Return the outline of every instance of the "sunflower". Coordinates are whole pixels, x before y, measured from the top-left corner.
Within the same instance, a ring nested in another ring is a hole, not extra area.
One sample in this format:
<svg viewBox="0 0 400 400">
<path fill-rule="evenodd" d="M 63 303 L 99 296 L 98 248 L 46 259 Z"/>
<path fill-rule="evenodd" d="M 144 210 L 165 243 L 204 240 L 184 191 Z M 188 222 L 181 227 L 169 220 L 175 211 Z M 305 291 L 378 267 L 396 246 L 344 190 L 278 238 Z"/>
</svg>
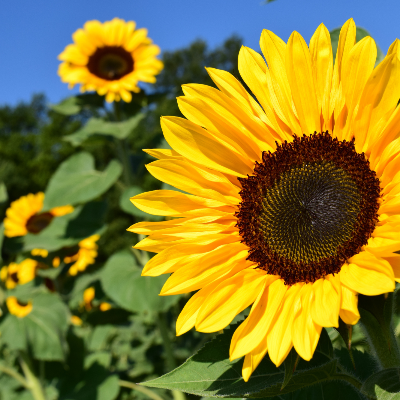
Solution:
<svg viewBox="0 0 400 400">
<path fill-rule="evenodd" d="M 48 226 L 54 217 L 62 216 L 73 212 L 74 208 L 69 205 L 54 208 L 47 212 L 41 212 L 45 195 L 42 191 L 36 194 L 28 194 L 27 196 L 23 196 L 17 200 L 12 202 L 10 206 L 6 211 L 6 217 L 4 220 L 4 225 L 5 229 L 4 234 L 8 237 L 12 237 L 23 236 L 29 233 L 37 234 L 38 233 Z"/>
<path fill-rule="evenodd" d="M 94 263 L 98 253 L 97 252 L 98 247 L 96 243 L 100 237 L 99 235 L 93 235 L 79 242 L 77 247 L 70 250 L 73 252 L 63 259 L 66 264 L 73 262 L 75 263 L 69 267 L 69 274 L 73 276 L 77 275 L 77 273 L 85 270 L 89 265 Z M 53 261 L 53 266 L 56 267 L 55 263 Z"/>
<path fill-rule="evenodd" d="M 35 278 L 37 269 L 42 268 L 47 268 L 44 264 L 38 262 L 38 261 L 28 258 L 19 263 L 11 263 L 7 266 L 2 267 L 0 274 L 0 279 L 5 282 L 6 289 L 13 289 L 18 285 L 27 283 L 31 281 Z"/>
<path fill-rule="evenodd" d="M 68 45 L 58 58 L 63 62 L 59 67 L 58 73 L 62 81 L 69 83 L 71 88 L 76 84 L 81 84 L 81 91 L 96 91 L 100 95 L 106 95 L 106 102 L 120 101 L 121 97 L 125 102 L 130 102 L 132 98 L 131 92 L 139 92 L 138 81 L 152 83 L 156 81 L 155 76 L 163 69 L 163 63 L 155 57 L 160 53 L 160 49 L 147 36 L 147 28 L 136 29 L 136 23 L 132 21 L 126 22 L 120 19 L 116 18 L 103 24 L 95 20 L 86 22 L 83 29 L 78 29 L 73 35 L 74 44 Z"/>
<path fill-rule="evenodd" d="M 17 316 L 19 318 L 23 318 L 27 316 L 32 310 L 33 306 L 31 300 L 26 303 L 20 302 L 15 296 L 11 296 L 6 299 L 6 304 L 10 314 Z"/>
<path fill-rule="evenodd" d="M 94 287 L 90 287 L 86 289 L 85 288 L 83 295 L 83 301 L 81 304 L 81 306 L 85 308 L 88 312 L 89 311 L 93 308 L 92 300 L 93 301 L 95 297 L 95 289 Z"/>
<path fill-rule="evenodd" d="M 136 248 L 157 253 L 144 267 L 142 275 L 149 276 L 172 273 L 162 289 L 161 296 L 197 291 L 186 304 L 177 321 L 177 336 L 195 327 L 200 332 L 216 332 L 226 327 L 236 315 L 252 305 L 249 315 L 236 330 L 231 340 L 230 360 L 244 357 L 242 374 L 246 382 L 266 354 L 277 367 L 283 362 L 292 348 L 306 361 L 312 358 L 323 327 L 338 327 L 339 316 L 346 324 L 356 324 L 359 319 L 358 294 L 373 296 L 393 291 L 400 274 L 400 194 L 400 107 L 396 108 L 400 91 L 400 49 L 398 39 L 392 44 L 385 59 L 374 69 L 378 49 L 371 37 L 367 37 L 356 43 L 356 26 L 351 18 L 341 30 L 336 59 L 334 64 L 329 32 L 323 24 L 318 27 L 308 46 L 299 33 L 293 32 L 287 44 L 267 29 L 262 32 L 260 44 L 265 59 L 258 53 L 243 46 L 239 54 L 239 71 L 251 94 L 229 72 L 213 69 L 207 70 L 218 89 L 198 84 L 183 85 L 184 96 L 177 99 L 180 109 L 185 118 L 163 117 L 161 123 L 164 135 L 172 150 L 145 150 L 159 160 L 146 166 L 153 176 L 185 192 L 161 190 L 141 194 L 131 199 L 135 206 L 148 213 L 176 218 L 165 222 L 140 222 L 127 230 L 150 236 L 137 244 Z"/>
</svg>

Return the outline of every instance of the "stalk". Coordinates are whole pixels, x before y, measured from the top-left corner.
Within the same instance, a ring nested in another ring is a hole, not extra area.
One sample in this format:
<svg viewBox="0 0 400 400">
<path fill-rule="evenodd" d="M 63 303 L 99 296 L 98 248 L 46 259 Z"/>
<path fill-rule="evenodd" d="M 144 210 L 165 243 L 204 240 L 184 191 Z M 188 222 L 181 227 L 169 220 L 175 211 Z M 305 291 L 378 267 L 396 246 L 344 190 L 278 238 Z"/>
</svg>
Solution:
<svg viewBox="0 0 400 400">
<path fill-rule="evenodd" d="M 26 354 L 21 352 L 20 355 L 20 360 L 19 360 L 27 382 L 28 384 L 28 388 L 31 392 L 32 395 L 35 400 L 47 400 L 42 386 L 39 380 L 33 371 L 31 363 Z"/>
</svg>

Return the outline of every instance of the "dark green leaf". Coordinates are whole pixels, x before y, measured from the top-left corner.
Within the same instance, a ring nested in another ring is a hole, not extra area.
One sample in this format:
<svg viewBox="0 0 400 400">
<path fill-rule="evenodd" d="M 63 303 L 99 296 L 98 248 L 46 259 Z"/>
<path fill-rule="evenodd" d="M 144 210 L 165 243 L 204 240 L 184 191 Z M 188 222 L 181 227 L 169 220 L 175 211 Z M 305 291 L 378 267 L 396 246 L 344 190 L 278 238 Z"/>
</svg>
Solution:
<svg viewBox="0 0 400 400">
<path fill-rule="evenodd" d="M 86 152 L 81 152 L 72 156 L 62 163 L 50 180 L 45 193 L 44 210 L 48 210 L 54 207 L 71 204 L 72 205 L 87 202 L 96 198 L 102 194 L 111 187 L 121 174 L 122 168 L 119 162 L 115 160 L 111 161 L 103 172 L 98 171 L 94 169 L 94 159 L 92 155 Z"/>
<path fill-rule="evenodd" d="M 27 294 L 24 296 L 17 297 L 22 301 L 32 300 L 33 309 L 27 316 L 20 318 L 10 314 L 6 316 L 1 326 L 2 340 L 5 343 L 12 349 L 26 350 L 28 344 L 32 351 L 35 358 L 42 360 L 63 360 L 66 352 L 66 345 L 65 336 L 69 323 L 69 314 L 68 310 L 58 295 L 43 292 L 35 293 L 33 291 L 32 295 Z"/>
<path fill-rule="evenodd" d="M 64 137 L 64 140 L 69 141 L 72 145 L 77 146 L 81 145 L 86 139 L 95 134 L 101 135 L 105 135 L 114 137 L 118 139 L 124 139 L 128 137 L 133 130 L 137 127 L 140 122 L 144 117 L 144 114 L 138 114 L 125 121 L 121 122 L 107 122 L 102 119 L 96 118 L 91 118 L 84 127 L 79 130 L 73 134 Z"/>
<path fill-rule="evenodd" d="M 2 250 L 4 238 L 4 224 L 3 221 L 0 225 L 0 262 L 2 262 Z"/>
<path fill-rule="evenodd" d="M 284 362 L 285 371 L 284 380 L 283 380 L 281 389 L 283 389 L 289 382 L 290 381 L 295 370 L 296 365 L 298 360 L 297 360 L 299 356 L 298 355 L 294 348 L 293 347 L 289 354 L 286 358 Z"/>
<path fill-rule="evenodd" d="M 162 297 L 158 296 L 161 289 L 167 278 L 166 276 L 154 277 L 142 277 L 140 268 L 136 265 L 136 261 L 131 253 L 126 251 L 122 251 L 109 258 L 101 273 L 101 282 L 103 289 L 107 295 L 121 307 L 133 312 L 154 312 L 165 311 L 178 301 L 179 296 L 170 296 Z"/>
<path fill-rule="evenodd" d="M 371 397 L 375 397 L 379 400 L 400 400 L 400 368 L 390 368 L 376 373 L 369 377 L 364 383 L 361 389 L 362 392 Z"/>
<path fill-rule="evenodd" d="M 328 335 L 324 329 L 321 334 L 321 340 L 311 361 L 307 362 L 300 360 L 295 372 L 282 391 L 281 389 L 285 374 L 283 365 L 278 368 L 266 356 L 246 384 L 243 380 L 241 374 L 242 360 L 228 361 L 230 341 L 237 324 L 229 328 L 206 345 L 196 354 L 190 358 L 182 365 L 173 371 L 161 377 L 141 384 L 147 386 L 182 391 L 206 397 L 236 397 L 240 396 L 256 398 L 271 397 L 296 391 L 306 387 L 334 379 L 336 371 L 336 360 L 330 358 L 332 351 Z"/>
<path fill-rule="evenodd" d="M 130 198 L 135 196 L 144 192 L 144 190 L 137 186 L 133 186 L 124 190 L 120 198 L 119 204 L 122 210 L 127 213 L 135 216 L 141 219 L 152 220 L 160 220 L 164 217 L 151 215 L 142 211 L 135 206 L 133 204 L 130 200 Z"/>
</svg>

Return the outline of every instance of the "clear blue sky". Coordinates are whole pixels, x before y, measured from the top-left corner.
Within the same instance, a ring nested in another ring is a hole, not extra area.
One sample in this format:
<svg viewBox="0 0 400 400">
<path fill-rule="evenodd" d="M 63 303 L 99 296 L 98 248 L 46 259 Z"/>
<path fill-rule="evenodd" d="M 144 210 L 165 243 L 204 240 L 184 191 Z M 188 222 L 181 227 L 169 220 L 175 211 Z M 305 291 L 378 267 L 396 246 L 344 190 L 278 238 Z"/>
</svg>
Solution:
<svg viewBox="0 0 400 400">
<path fill-rule="evenodd" d="M 127 20 L 135 20 L 138 26 L 148 28 L 150 38 L 164 50 L 174 50 L 185 46 L 197 38 L 203 38 L 213 47 L 221 43 L 231 34 L 236 33 L 243 37 L 245 44 L 259 51 L 258 41 L 262 28 L 270 29 L 286 41 L 293 30 L 298 30 L 308 42 L 316 27 L 322 22 L 327 26 L 329 30 L 342 25 L 348 18 L 354 17 L 356 24 L 368 29 L 385 54 L 390 44 L 396 37 L 400 37 L 400 0 L 279 0 L 262 6 L 260 0 L 65 0 L 2 1 L 0 15 L 0 83 L 0 104 L 15 104 L 22 100 L 29 100 L 33 93 L 43 92 L 47 95 L 50 102 L 57 102 L 71 94 L 66 85 L 60 82 L 56 72 L 59 63 L 56 56 L 71 42 L 71 34 L 88 20 L 93 19 L 104 21 L 117 17 Z"/>
</svg>

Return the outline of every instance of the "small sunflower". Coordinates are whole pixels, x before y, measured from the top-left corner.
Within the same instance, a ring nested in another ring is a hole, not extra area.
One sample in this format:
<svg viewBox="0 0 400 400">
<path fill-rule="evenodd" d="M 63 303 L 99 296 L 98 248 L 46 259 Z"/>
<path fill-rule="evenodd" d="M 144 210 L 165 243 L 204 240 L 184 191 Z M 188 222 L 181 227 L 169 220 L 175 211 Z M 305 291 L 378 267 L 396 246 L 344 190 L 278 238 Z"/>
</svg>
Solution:
<svg viewBox="0 0 400 400">
<path fill-rule="evenodd" d="M 70 318 L 70 320 L 71 324 L 77 326 L 81 326 L 83 323 L 82 319 L 77 316 L 73 315 Z"/>
<path fill-rule="evenodd" d="M 138 81 L 152 83 L 156 81 L 155 77 L 163 68 L 162 62 L 155 58 L 161 51 L 147 36 L 147 29 L 136 29 L 136 23 L 132 21 L 126 22 L 120 19 L 116 18 L 103 24 L 95 20 L 86 22 L 83 29 L 78 29 L 73 35 L 74 44 L 68 45 L 58 58 L 63 62 L 59 67 L 58 73 L 62 81 L 68 83 L 72 87 L 76 84 L 81 84 L 81 91 L 96 91 L 100 95 L 106 95 L 106 102 L 120 101 L 121 97 L 125 102 L 130 102 L 132 98 L 131 92 L 139 92 Z"/>
<path fill-rule="evenodd" d="M 81 241 L 80 241 L 76 247 L 72 249 L 72 254 L 70 254 L 64 258 L 64 263 L 68 264 L 73 262 L 74 264 L 69 267 L 69 274 L 73 276 L 77 275 L 79 271 L 80 272 L 84 271 L 89 265 L 94 263 L 98 253 L 97 252 L 98 246 L 96 243 L 100 237 L 99 235 L 93 235 Z"/>
<path fill-rule="evenodd" d="M 94 300 L 95 296 L 95 289 L 94 287 L 90 287 L 86 289 L 85 290 L 83 294 L 83 301 L 81 305 L 82 306 L 88 311 L 90 311 L 93 307 L 92 301 Z"/>
<path fill-rule="evenodd" d="M 6 304 L 10 314 L 17 316 L 19 318 L 23 318 L 27 316 L 32 310 L 33 306 L 31 301 L 24 303 L 20 301 L 14 296 L 11 296 L 6 299 Z"/>
<path fill-rule="evenodd" d="M 246 382 L 266 354 L 279 367 L 292 348 L 306 361 L 312 358 L 323 327 L 337 327 L 340 318 L 347 324 L 356 324 L 360 317 L 357 304 L 358 294 L 373 296 L 392 291 L 400 280 L 400 200 L 400 109 L 397 105 L 400 89 L 400 48 L 398 39 L 392 44 L 385 59 L 375 68 L 377 48 L 372 38 L 367 37 L 356 43 L 356 26 L 351 18 L 341 30 L 336 59 L 334 64 L 329 32 L 323 24 L 318 27 L 308 46 L 299 33 L 294 32 L 286 43 L 267 29 L 262 32 L 260 44 L 265 59 L 258 53 L 243 46 L 239 54 L 239 73 L 252 93 L 248 93 L 238 80 L 227 72 L 215 69 L 207 70 L 218 89 L 198 84 L 183 85 L 184 96 L 177 99 L 180 109 L 185 118 L 163 117 L 161 123 L 164 135 L 173 150 L 145 150 L 159 160 L 146 167 L 157 178 L 186 192 L 159 190 L 134 196 L 131 201 L 140 209 L 151 214 L 174 217 L 171 221 L 138 223 L 127 230 L 149 236 L 134 247 L 158 254 L 147 263 L 142 275 L 151 276 L 172 273 L 162 289 L 161 296 L 196 291 L 182 311 L 177 321 L 177 334 L 181 335 L 194 327 L 200 332 L 216 332 L 226 327 L 238 313 L 252 305 L 250 313 L 233 335 L 230 351 L 230 360 L 244 356 L 243 377 Z"/>
<path fill-rule="evenodd" d="M 37 269 L 42 268 L 47 268 L 44 264 L 38 262 L 38 261 L 28 258 L 19 263 L 11 263 L 7 266 L 2 267 L 0 274 L 0 279 L 5 282 L 6 289 L 13 289 L 18 285 L 22 285 L 31 281 L 35 278 Z"/>
<path fill-rule="evenodd" d="M 29 194 L 18 199 L 12 202 L 10 206 L 6 211 L 6 217 L 4 220 L 4 225 L 5 229 L 4 234 L 8 237 L 12 237 L 23 236 L 29 233 L 37 234 L 38 233 L 48 226 L 54 217 L 62 216 L 73 212 L 74 208 L 69 205 L 54 208 L 47 212 L 41 212 L 43 207 L 44 195 L 43 191 L 36 194 Z"/>
</svg>

